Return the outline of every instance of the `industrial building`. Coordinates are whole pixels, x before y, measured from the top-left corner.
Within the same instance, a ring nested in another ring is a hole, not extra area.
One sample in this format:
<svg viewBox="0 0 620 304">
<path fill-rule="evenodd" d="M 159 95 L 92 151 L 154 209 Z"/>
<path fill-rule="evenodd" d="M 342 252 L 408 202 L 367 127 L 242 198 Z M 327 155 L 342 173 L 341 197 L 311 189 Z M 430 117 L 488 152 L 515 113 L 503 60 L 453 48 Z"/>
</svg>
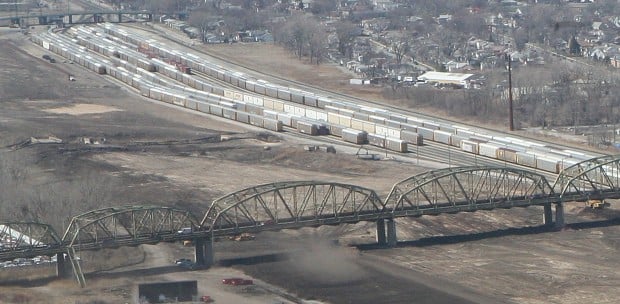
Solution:
<svg viewBox="0 0 620 304">
<path fill-rule="evenodd" d="M 440 72 L 430 71 L 432 72 L 427 72 L 417 77 L 418 83 L 423 83 L 436 85 L 441 86 L 459 86 L 463 88 L 470 88 L 471 84 L 471 80 L 475 74 L 456 73 L 448 72 Z"/>
</svg>

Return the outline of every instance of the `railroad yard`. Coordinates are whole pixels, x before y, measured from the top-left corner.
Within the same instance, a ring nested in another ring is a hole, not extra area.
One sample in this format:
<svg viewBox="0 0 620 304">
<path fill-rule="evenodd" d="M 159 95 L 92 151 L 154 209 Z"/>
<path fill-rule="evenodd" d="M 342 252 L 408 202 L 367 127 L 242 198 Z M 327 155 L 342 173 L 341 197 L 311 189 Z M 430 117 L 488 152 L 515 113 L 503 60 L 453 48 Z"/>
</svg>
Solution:
<svg viewBox="0 0 620 304">
<path fill-rule="evenodd" d="M 323 180 L 353 184 L 375 189 L 384 198 L 394 183 L 421 172 L 456 165 L 524 165 L 551 178 L 562 169 L 581 160 L 600 155 L 519 138 L 485 134 L 469 126 L 433 121 L 413 113 L 357 104 L 324 93 L 295 89 L 258 75 L 250 75 L 146 31 L 112 25 L 75 27 L 62 32 L 42 29 L 29 35 L 5 29 L 0 35 L 0 93 L 3 109 L 0 113 L 0 139 L 5 153 L 22 157 L 19 163 L 34 178 L 24 180 L 22 186 L 33 188 L 30 194 L 17 193 L 20 202 L 33 198 L 32 193 L 49 198 L 38 218 L 59 227 L 63 218 L 98 208 L 131 204 L 167 205 L 203 213 L 214 198 L 246 187 L 278 181 L 299 180 Z M 620 263 L 619 221 L 620 207 L 614 201 L 608 209 L 594 210 L 575 203 L 566 209 L 567 228 L 557 232 L 537 227 L 543 223 L 541 207 L 506 209 L 397 220 L 399 245 L 391 249 L 374 247 L 374 223 L 264 232 L 249 241 L 215 242 L 216 268 L 188 272 L 173 265 L 175 258 L 191 258 L 194 249 L 175 243 L 81 253 L 89 286 L 82 290 L 72 279 L 35 281 L 0 287 L 0 303 L 86 303 L 97 300 L 107 303 L 132 303 L 137 282 L 198 279 L 200 292 L 212 296 L 217 303 L 299 303 L 303 299 L 334 303 L 618 303 L 620 276 L 615 269 Z M 107 195 L 91 202 L 68 204 L 68 197 L 83 197 L 91 185 Z M 224 277 L 253 277 L 253 287 L 221 286 Z M 24 144 L 19 150 L 14 147 L 30 138 L 57 138 L 62 142 Z M 363 142 L 379 162 L 355 156 Z M 20 266 L 0 269 L 0 277 L 13 276 Z M 29 212 L 8 206 L 6 214 L 32 216 Z M 326 153 L 325 146 L 333 146 L 337 153 Z M 321 146 L 317 151 L 308 151 L 308 146 Z"/>
</svg>

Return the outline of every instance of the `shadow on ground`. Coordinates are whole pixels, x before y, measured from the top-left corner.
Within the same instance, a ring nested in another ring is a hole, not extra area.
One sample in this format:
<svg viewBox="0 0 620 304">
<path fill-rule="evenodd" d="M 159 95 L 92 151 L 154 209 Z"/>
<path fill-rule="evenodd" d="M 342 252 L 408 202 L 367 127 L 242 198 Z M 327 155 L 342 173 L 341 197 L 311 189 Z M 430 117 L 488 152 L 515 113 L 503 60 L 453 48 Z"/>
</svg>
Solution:
<svg viewBox="0 0 620 304">
<path fill-rule="evenodd" d="M 604 227 L 615 226 L 620 225 L 620 217 L 610 219 L 588 222 L 583 222 L 566 224 L 564 228 L 558 229 L 552 226 L 540 226 L 504 229 L 477 233 L 456 235 L 427 237 L 416 240 L 398 242 L 396 247 L 420 247 L 476 241 L 484 239 L 495 238 L 516 235 L 529 235 L 545 233 L 551 233 L 563 230 L 573 230 L 590 229 Z M 373 244 L 363 244 L 354 246 L 362 251 L 366 250 L 385 249 L 385 245 Z"/>
</svg>

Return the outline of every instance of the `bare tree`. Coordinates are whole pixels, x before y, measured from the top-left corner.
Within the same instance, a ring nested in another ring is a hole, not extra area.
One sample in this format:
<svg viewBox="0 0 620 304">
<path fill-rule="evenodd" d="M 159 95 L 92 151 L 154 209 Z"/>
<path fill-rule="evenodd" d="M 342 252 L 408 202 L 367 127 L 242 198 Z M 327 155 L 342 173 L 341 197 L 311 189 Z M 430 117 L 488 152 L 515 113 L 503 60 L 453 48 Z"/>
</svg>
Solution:
<svg viewBox="0 0 620 304">
<path fill-rule="evenodd" d="M 339 23 L 336 27 L 336 32 L 338 39 L 338 51 L 343 55 L 350 57 L 352 52 L 351 47 L 352 49 L 352 44 L 354 40 L 359 34 L 359 27 L 352 23 L 347 21 Z"/>
<path fill-rule="evenodd" d="M 309 33 L 310 35 L 309 40 L 310 58 L 311 64 L 314 57 L 314 59 L 316 64 L 319 65 L 325 56 L 328 44 L 327 43 L 327 35 L 325 31 L 321 27 L 317 26 L 313 31 Z"/>
<path fill-rule="evenodd" d="M 392 52 L 395 54 L 397 63 L 400 65 L 402 62 L 403 57 L 409 52 L 410 48 L 409 41 L 404 39 L 400 39 L 392 43 L 391 48 Z"/>
<path fill-rule="evenodd" d="M 316 62 L 318 65 L 325 54 L 325 49 L 327 46 L 327 37 L 325 28 L 320 25 L 312 16 L 302 14 L 298 14 L 291 17 L 278 29 L 274 33 L 277 41 L 289 49 L 293 51 L 300 60 L 305 56 L 309 56 L 311 62 Z"/>
</svg>

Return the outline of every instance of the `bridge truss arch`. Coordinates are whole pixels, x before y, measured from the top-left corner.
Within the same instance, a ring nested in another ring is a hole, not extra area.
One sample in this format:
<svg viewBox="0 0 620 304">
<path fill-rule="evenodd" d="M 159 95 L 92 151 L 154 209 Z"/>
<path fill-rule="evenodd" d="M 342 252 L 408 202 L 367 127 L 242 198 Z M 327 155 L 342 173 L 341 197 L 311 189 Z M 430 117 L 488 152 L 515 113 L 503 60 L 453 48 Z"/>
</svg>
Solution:
<svg viewBox="0 0 620 304">
<path fill-rule="evenodd" d="M 446 168 L 429 171 L 405 179 L 394 185 L 385 202 L 385 211 L 398 215 L 413 215 L 434 214 L 448 210 L 456 212 L 463 211 L 473 211 L 482 209 L 505 208 L 532 205 L 532 200 L 546 197 L 554 193 L 552 187 L 543 175 L 526 170 L 506 167 L 469 166 Z"/>
<path fill-rule="evenodd" d="M 272 227 L 299 227 L 310 224 L 337 224 L 343 222 L 353 222 L 359 220 L 361 215 L 381 213 L 383 207 L 382 201 L 374 190 L 349 184 L 314 181 L 290 181 L 265 184 L 247 188 L 216 199 L 205 215 L 201 223 L 201 229 L 210 231 L 223 230 L 238 230 L 243 228 Z"/>
<path fill-rule="evenodd" d="M 620 191 L 620 155 L 607 155 L 583 161 L 568 167 L 561 171 L 554 184 L 554 189 L 563 197 L 569 193 L 581 195 L 587 192 L 594 194 L 594 195 L 606 192 L 615 192 Z"/>
<path fill-rule="evenodd" d="M 59 248 L 62 244 L 61 239 L 53 228 L 49 225 L 36 222 L 4 222 L 0 224 L 0 238 L 2 238 L 2 246 L 0 246 L 0 258 L 6 256 L 12 256 L 18 253 L 31 253 L 35 256 L 38 251 L 43 251 L 50 248 Z"/>
<path fill-rule="evenodd" d="M 77 246 L 81 249 L 92 249 L 102 246 L 139 244 L 160 241 L 167 235 L 175 236 L 182 228 L 191 227 L 194 231 L 198 226 L 198 221 L 189 211 L 163 206 L 123 206 L 99 209 L 84 213 L 73 218 L 63 237 L 63 243 L 71 247 Z"/>
</svg>

